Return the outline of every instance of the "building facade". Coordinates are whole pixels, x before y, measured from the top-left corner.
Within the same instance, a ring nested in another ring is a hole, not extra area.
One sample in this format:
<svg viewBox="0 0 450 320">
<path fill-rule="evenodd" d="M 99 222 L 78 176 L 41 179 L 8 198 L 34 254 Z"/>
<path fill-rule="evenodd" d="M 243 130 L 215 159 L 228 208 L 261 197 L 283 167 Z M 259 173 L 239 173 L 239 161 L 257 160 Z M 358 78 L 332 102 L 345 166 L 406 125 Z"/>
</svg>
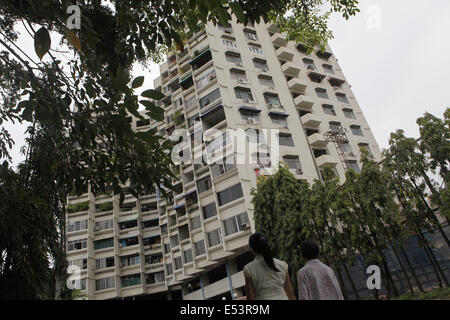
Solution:
<svg viewBox="0 0 450 320">
<path fill-rule="evenodd" d="M 183 51 L 171 55 L 160 67 L 160 76 L 154 82 L 155 87 L 167 96 L 157 104 L 165 110 L 165 122 L 129 118 L 135 131 L 145 131 L 155 127 L 163 136 L 170 136 L 184 128 L 188 138 L 177 153 L 185 159 L 192 159 L 173 167 L 179 179 L 172 181 L 179 191 L 166 200 L 157 193 L 138 198 L 128 195 L 120 206 L 118 196 L 88 194 L 68 198 L 67 233 L 67 258 L 78 274 L 76 283 L 88 299 L 140 298 L 157 299 L 232 299 L 245 296 L 245 284 L 242 269 L 253 257 L 248 250 L 248 237 L 255 231 L 250 191 L 255 186 L 258 175 L 270 173 L 278 159 L 286 164 L 297 178 L 309 181 L 320 179 L 321 169 L 330 165 L 343 180 L 346 168 L 360 169 L 360 147 L 365 147 L 376 160 L 382 159 L 380 150 L 357 102 L 330 48 L 308 54 L 301 44 L 286 41 L 286 36 L 272 24 L 241 25 L 234 20 L 227 26 L 215 26 L 211 24 L 189 38 Z M 236 132 L 245 134 L 242 141 Z M 256 141 L 257 149 L 251 147 Z"/>
</svg>

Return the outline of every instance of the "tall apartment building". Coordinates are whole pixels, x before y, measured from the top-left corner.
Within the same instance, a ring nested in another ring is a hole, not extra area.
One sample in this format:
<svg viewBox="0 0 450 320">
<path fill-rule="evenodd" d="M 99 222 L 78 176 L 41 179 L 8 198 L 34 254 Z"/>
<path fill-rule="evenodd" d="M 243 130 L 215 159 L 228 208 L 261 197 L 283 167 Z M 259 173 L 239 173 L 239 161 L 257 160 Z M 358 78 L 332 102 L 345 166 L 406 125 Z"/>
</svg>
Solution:
<svg viewBox="0 0 450 320">
<path fill-rule="evenodd" d="M 129 194 L 120 206 L 118 196 L 106 195 L 94 197 L 91 193 L 68 199 L 70 212 L 67 217 L 67 256 L 70 264 L 80 267 L 78 284 L 89 299 L 137 298 L 164 299 L 197 299 L 238 298 L 246 294 L 242 269 L 253 258 L 248 249 L 248 236 L 255 231 L 250 191 L 256 184 L 258 169 L 264 169 L 264 158 L 270 157 L 271 147 L 278 144 L 279 159 L 286 163 L 296 177 L 310 182 L 320 178 L 321 169 L 328 165 L 334 168 L 342 179 L 347 167 L 359 170 L 360 146 L 365 146 L 375 159 L 381 159 L 380 150 L 357 102 L 330 48 L 308 54 L 301 44 L 286 41 L 286 37 L 273 24 L 241 25 L 234 20 L 229 26 L 215 26 L 211 24 L 189 38 L 184 51 L 171 55 L 160 67 L 160 75 L 153 84 L 167 96 L 158 104 L 165 109 L 165 122 L 159 122 L 149 119 L 145 121 L 130 117 L 134 129 L 141 132 L 156 127 L 162 135 L 169 136 L 178 128 L 185 128 L 192 135 L 186 153 L 199 161 L 204 149 L 208 159 L 219 160 L 225 157 L 238 158 L 240 142 L 222 153 L 220 144 L 212 143 L 209 134 L 221 131 L 224 145 L 233 145 L 227 129 L 258 130 L 256 135 L 248 135 L 248 140 L 255 139 L 263 149 L 250 154 L 251 161 L 244 163 L 185 163 L 174 167 L 180 179 L 172 181 L 180 190 L 167 200 L 157 194 L 145 195 L 137 199 Z M 270 129 L 276 133 L 276 139 L 270 136 Z"/>
</svg>

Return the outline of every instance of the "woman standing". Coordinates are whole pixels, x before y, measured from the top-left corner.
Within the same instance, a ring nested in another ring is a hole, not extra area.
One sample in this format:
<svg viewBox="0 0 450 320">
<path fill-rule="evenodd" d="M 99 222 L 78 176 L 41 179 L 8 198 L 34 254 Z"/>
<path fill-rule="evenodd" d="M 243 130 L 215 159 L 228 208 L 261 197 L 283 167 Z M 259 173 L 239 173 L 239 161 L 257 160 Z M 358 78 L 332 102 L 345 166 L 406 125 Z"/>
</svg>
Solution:
<svg viewBox="0 0 450 320">
<path fill-rule="evenodd" d="M 245 279 L 247 300 L 295 300 L 295 298 L 289 276 L 288 271 L 288 266 L 286 262 L 273 258 L 267 238 L 262 233 L 254 233 L 249 240 L 249 245 L 252 251 L 255 255 L 255 259 L 244 267 L 243 271 Z"/>
</svg>

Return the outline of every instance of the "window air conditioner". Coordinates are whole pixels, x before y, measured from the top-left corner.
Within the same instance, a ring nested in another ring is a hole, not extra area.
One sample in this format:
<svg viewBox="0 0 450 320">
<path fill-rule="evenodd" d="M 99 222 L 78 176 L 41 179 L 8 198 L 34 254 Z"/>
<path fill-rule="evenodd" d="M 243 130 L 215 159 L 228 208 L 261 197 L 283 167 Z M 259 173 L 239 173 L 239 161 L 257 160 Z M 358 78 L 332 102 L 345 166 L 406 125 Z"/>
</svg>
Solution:
<svg viewBox="0 0 450 320">
<path fill-rule="evenodd" d="M 248 103 L 249 101 L 249 99 L 247 98 L 242 99 L 244 100 L 244 102 Z"/>
<path fill-rule="evenodd" d="M 274 90 L 275 89 L 274 86 L 270 86 L 269 88 L 270 90 Z"/>
<path fill-rule="evenodd" d="M 266 69 L 263 69 L 264 72 L 268 72 L 269 70 L 265 68 Z"/>
<path fill-rule="evenodd" d="M 240 62 L 237 62 L 236 65 L 241 67 L 244 65 Z"/>
<path fill-rule="evenodd" d="M 99 226 L 95 226 L 95 231 L 100 231 L 100 227 Z"/>
<path fill-rule="evenodd" d="M 269 109 L 273 108 L 273 104 L 269 103 L 268 102 L 267 106 Z"/>
<path fill-rule="evenodd" d="M 241 225 L 241 230 L 245 230 L 250 228 L 250 227 L 249 223 L 244 223 L 242 224 Z"/>
<path fill-rule="evenodd" d="M 248 120 L 247 120 L 249 124 L 255 124 L 256 122 L 257 121 L 253 118 L 248 118 Z"/>
</svg>

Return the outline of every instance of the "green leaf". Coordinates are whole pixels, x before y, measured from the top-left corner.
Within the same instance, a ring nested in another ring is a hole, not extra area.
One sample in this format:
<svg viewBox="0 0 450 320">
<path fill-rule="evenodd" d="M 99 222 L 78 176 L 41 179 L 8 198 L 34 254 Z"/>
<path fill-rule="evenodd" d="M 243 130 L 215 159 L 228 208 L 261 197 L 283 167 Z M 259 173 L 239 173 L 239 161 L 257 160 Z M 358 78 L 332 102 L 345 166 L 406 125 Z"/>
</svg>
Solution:
<svg viewBox="0 0 450 320">
<path fill-rule="evenodd" d="M 165 96 L 165 95 L 158 91 L 153 89 L 148 89 L 141 93 L 141 96 L 148 98 L 150 98 L 156 100 L 160 100 L 164 98 Z"/>
<path fill-rule="evenodd" d="M 25 120 L 31 122 L 32 120 L 33 107 L 30 105 L 26 107 L 25 108 L 21 116 L 23 120 Z"/>
<path fill-rule="evenodd" d="M 138 76 L 140 77 L 136 77 L 133 81 L 132 84 L 132 88 L 137 88 L 141 87 L 144 81 L 144 76 Z"/>
<path fill-rule="evenodd" d="M 51 44 L 51 40 L 50 35 L 48 31 L 45 27 L 41 27 L 36 33 L 35 35 L 34 42 L 35 51 L 40 60 L 42 60 L 43 56 L 49 51 Z"/>
<path fill-rule="evenodd" d="M 239 21 L 239 22 L 244 23 L 246 18 L 246 17 L 242 8 L 238 3 L 232 2 L 233 3 L 229 3 L 229 6 L 232 10 L 235 15 Z"/>
</svg>

